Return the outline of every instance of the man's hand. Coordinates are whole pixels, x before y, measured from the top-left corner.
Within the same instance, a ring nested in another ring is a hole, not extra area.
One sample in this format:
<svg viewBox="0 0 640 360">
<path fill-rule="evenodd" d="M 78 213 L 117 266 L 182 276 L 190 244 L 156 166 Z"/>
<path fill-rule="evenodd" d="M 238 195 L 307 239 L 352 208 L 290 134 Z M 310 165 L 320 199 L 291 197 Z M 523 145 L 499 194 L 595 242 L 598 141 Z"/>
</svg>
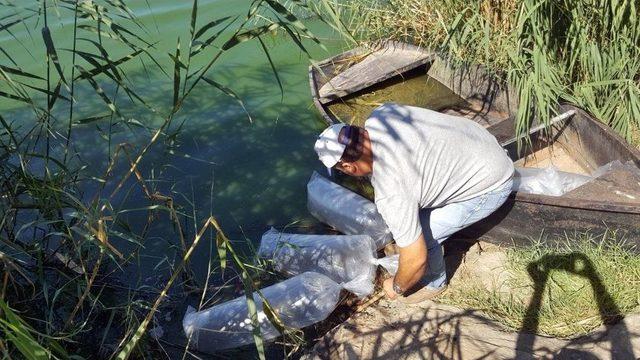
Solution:
<svg viewBox="0 0 640 360">
<path fill-rule="evenodd" d="M 399 248 L 400 257 L 398 270 L 394 277 L 388 278 L 383 281 L 383 288 L 388 299 L 392 300 L 396 299 L 399 295 L 393 288 L 395 280 L 401 289 L 409 289 L 417 283 L 425 273 L 427 261 L 427 248 L 422 233 L 415 242 L 404 248 Z"/>
<path fill-rule="evenodd" d="M 387 297 L 391 300 L 393 300 L 397 298 L 398 294 L 394 291 L 393 286 L 393 284 L 394 278 L 392 277 L 384 280 L 383 284 L 383 288 L 385 292 Z"/>
<path fill-rule="evenodd" d="M 428 254 L 424 237 L 422 234 L 411 244 L 405 247 L 399 247 L 399 266 L 394 278 L 396 284 L 402 289 L 407 290 L 412 288 L 423 276 L 426 270 Z"/>
</svg>

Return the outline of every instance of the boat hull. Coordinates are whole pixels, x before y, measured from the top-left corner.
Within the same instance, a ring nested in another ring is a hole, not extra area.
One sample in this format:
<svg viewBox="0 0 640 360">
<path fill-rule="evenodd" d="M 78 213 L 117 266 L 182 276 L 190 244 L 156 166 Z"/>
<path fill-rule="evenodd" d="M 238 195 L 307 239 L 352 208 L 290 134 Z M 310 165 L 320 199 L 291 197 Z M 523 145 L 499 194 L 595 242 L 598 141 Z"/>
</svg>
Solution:
<svg viewBox="0 0 640 360">
<path fill-rule="evenodd" d="M 633 212 L 606 211 L 579 207 L 567 207 L 555 205 L 548 203 L 536 203 L 519 200 L 515 192 L 498 210 L 488 217 L 453 236 L 454 238 L 477 239 L 505 246 L 526 246 L 536 243 L 540 243 L 551 246 L 561 245 L 567 241 L 581 235 L 594 237 L 601 237 L 606 234 L 613 235 L 622 240 L 627 240 L 640 245 L 640 214 Z M 635 250 L 640 251 L 640 247 Z"/>
<path fill-rule="evenodd" d="M 521 246 L 540 241 L 550 244 L 565 241 L 566 237 L 585 232 L 598 237 L 615 231 L 617 235 L 640 245 L 640 178 L 632 178 L 607 188 L 608 178 L 595 182 L 593 194 L 584 191 L 578 196 L 569 194 L 558 197 L 514 192 L 503 206 L 489 217 L 455 235 L 460 238 L 475 239 L 479 238 L 492 243 Z M 416 67 L 446 86 L 462 98 L 474 103 L 476 113 L 466 116 L 483 124 L 500 141 L 515 161 L 518 152 L 515 146 L 515 135 L 513 121 L 518 104 L 514 92 L 503 82 L 497 80 L 481 66 L 454 67 L 434 54 L 430 63 Z M 564 148 L 579 160 L 589 172 L 614 160 L 640 168 L 640 152 L 628 144 L 612 130 L 583 110 L 570 104 L 564 104 L 557 109 L 558 113 L 575 110 L 576 114 L 571 121 L 563 124 L 544 139 L 539 138 L 538 145 L 550 141 L 564 142 Z M 330 110 L 331 102 L 319 99 L 319 88 L 327 83 L 327 76 L 322 74 L 336 74 L 336 65 L 345 59 L 364 52 L 356 49 L 330 58 L 310 68 L 309 76 L 314 103 L 325 121 L 330 124 L 340 121 Z M 347 96 L 353 97 L 363 92 L 363 88 Z M 625 192 L 615 191 L 621 183 Z M 387 76 L 385 81 L 394 81 Z M 413 69 L 401 69 L 408 72 Z"/>
</svg>

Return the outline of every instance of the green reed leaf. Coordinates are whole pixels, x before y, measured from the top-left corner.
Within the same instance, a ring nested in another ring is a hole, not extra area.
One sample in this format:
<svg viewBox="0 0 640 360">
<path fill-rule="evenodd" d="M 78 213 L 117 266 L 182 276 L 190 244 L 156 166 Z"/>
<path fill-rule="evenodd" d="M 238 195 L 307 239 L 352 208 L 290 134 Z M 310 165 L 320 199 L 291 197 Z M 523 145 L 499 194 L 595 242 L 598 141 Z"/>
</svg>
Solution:
<svg viewBox="0 0 640 360">
<path fill-rule="evenodd" d="M 46 47 L 47 55 L 51 60 L 54 64 L 55 68 L 63 83 L 67 83 L 59 60 L 58 55 L 53 42 L 49 28 L 45 26 L 42 29 L 42 36 Z"/>
<path fill-rule="evenodd" d="M 257 37 L 257 38 L 266 57 L 269 63 L 272 70 L 274 76 L 276 80 L 280 91 L 281 97 L 281 102 L 284 101 L 284 88 L 274 63 L 271 57 L 268 49 L 266 45 L 260 36 Z"/>
<path fill-rule="evenodd" d="M 194 56 L 204 50 L 214 42 L 222 34 L 239 18 L 237 16 L 230 21 L 224 27 L 208 38 L 203 42 L 195 40 L 192 44 L 190 56 Z M 229 19 L 230 17 L 225 18 Z M 219 22 L 222 23 L 223 21 Z"/>
<path fill-rule="evenodd" d="M 173 58 L 174 62 L 173 91 L 173 112 L 177 111 L 179 104 L 179 96 L 181 77 L 181 65 L 182 65 L 180 57 L 180 38 L 178 38 L 177 43 L 175 55 Z"/>
<path fill-rule="evenodd" d="M 267 25 L 263 25 L 249 30 L 242 31 L 236 34 L 231 38 L 222 46 L 222 50 L 226 51 L 245 41 L 251 40 L 257 37 L 267 33 L 272 32 L 280 28 L 282 26 L 278 23 L 272 23 Z"/>
<path fill-rule="evenodd" d="M 233 17 L 227 16 L 222 18 L 214 20 L 206 24 L 199 29 L 198 30 L 193 37 L 195 39 L 193 40 L 198 39 L 209 30 L 218 26 Z M 236 17 L 235 16 L 234 21 L 238 18 Z"/>
<path fill-rule="evenodd" d="M 283 5 L 277 1 L 273 0 L 265 0 L 269 5 L 272 9 L 284 17 L 288 22 L 288 24 L 292 25 L 297 28 L 301 31 L 310 39 L 320 46 L 323 50 L 327 51 L 326 47 L 320 41 L 300 20 Z"/>
<path fill-rule="evenodd" d="M 124 118 L 120 113 L 118 109 L 115 104 L 111 101 L 102 88 L 91 76 L 88 76 L 88 71 L 80 65 L 76 65 L 76 69 L 78 69 L 81 74 L 87 74 L 84 77 L 90 84 L 98 95 L 112 112 L 117 114 L 119 117 Z"/>
<path fill-rule="evenodd" d="M 44 80 L 44 78 L 40 76 L 31 73 L 25 72 L 18 68 L 14 68 L 2 65 L 0 65 L 0 70 L 1 68 L 4 72 L 12 74 L 21 76 L 40 80 Z"/>
</svg>

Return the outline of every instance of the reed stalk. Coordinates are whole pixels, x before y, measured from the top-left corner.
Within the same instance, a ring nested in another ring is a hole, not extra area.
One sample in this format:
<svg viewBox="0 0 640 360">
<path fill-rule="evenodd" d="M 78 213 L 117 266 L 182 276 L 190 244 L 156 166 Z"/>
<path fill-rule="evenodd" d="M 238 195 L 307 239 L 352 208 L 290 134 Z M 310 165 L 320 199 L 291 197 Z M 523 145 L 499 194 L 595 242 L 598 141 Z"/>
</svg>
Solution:
<svg viewBox="0 0 640 360">
<path fill-rule="evenodd" d="M 434 49 L 452 61 L 462 64 L 477 63 L 485 65 L 500 77 L 504 78 L 518 92 L 520 103 L 516 119 L 517 134 L 526 134 L 535 118 L 546 123 L 553 115 L 558 102 L 569 101 L 582 107 L 610 126 L 630 142 L 636 139 L 640 124 L 640 26 L 637 0 L 612 1 L 600 0 L 485 0 L 469 2 L 458 0 L 431 1 L 421 0 L 399 1 L 350 0 L 344 3 L 343 10 L 347 24 L 360 40 L 391 39 L 407 41 Z"/>
<path fill-rule="evenodd" d="M 310 14 L 316 18 L 335 6 L 328 0 L 315 3 L 268 0 L 255 0 L 250 3 L 245 17 L 208 19 L 199 16 L 197 0 L 193 0 L 191 15 L 185 22 L 190 30 L 187 48 L 181 48 L 173 34 L 160 34 L 161 39 L 177 45 L 168 54 L 161 50 L 164 44 L 153 43 L 146 28 L 123 0 L 43 0 L 1 3 L 0 34 L 12 37 L 19 27 L 42 32 L 41 45 L 46 58 L 39 59 L 37 70 L 27 72 L 16 59 L 20 55 L 29 55 L 30 42 L 7 52 L 0 48 L 0 101 L 4 104 L 22 104 L 31 113 L 28 121 L 11 121 L 5 108 L 0 110 L 0 265 L 3 270 L 0 291 L 0 330 L 6 335 L 0 342 L 0 352 L 7 357 L 42 358 L 66 358 L 68 353 L 125 359 L 132 356 L 155 357 L 160 344 L 146 335 L 147 328 L 172 293 L 183 295 L 189 291 L 202 291 L 202 300 L 207 290 L 193 280 L 188 260 L 202 240 L 208 240 L 211 247 L 216 249 L 218 269 L 233 268 L 243 284 L 255 328 L 254 337 L 258 357 L 265 358 L 253 297 L 256 269 L 247 265 L 250 260 L 235 252 L 231 243 L 213 217 L 207 219 L 203 228 L 190 230 L 182 225 L 188 221 L 198 224 L 195 207 L 189 216 L 183 204 L 156 190 L 149 179 L 155 169 L 140 169 L 152 149 L 164 146 L 175 118 L 182 115 L 185 100 L 205 87 L 240 104 L 249 113 L 243 101 L 234 91 L 214 79 L 211 73 L 220 59 L 244 42 L 258 41 L 272 66 L 278 86 L 282 88 L 269 48 L 259 37 L 273 36 L 285 37 L 306 53 L 305 43 L 320 41 L 295 14 Z M 168 282 L 158 291 L 142 286 L 135 288 L 120 284 L 118 278 L 138 262 L 148 234 L 164 217 L 171 224 L 179 261 L 175 267 L 169 255 L 159 260 L 158 267 L 165 263 L 172 269 Z M 153 104 L 128 77 L 127 64 L 134 61 L 148 63 L 144 71 L 166 74 L 174 93 L 166 104 Z M 103 176 L 87 172 L 81 139 L 74 137 L 75 128 L 84 127 L 107 128 L 108 156 Z M 66 17 L 73 19 L 71 46 L 63 48 L 56 21 Z M 143 142 L 116 146 L 112 153 L 112 135 L 116 130 L 130 139 L 140 138 L 140 129 L 148 136 Z M 146 213 L 147 221 L 138 232 L 128 225 L 125 214 L 133 211 Z M 97 348 L 84 340 L 100 336 L 102 344 L 113 343 L 113 334 L 119 336 L 117 349 Z M 105 329 L 94 329 L 91 322 L 102 317 L 109 319 Z M 129 209 L 128 200 L 137 193 L 145 200 Z M 134 118 L 131 113 L 143 110 L 149 121 Z M 57 136 L 59 118 L 69 119 Z M 92 114 L 82 114 L 82 105 L 91 106 Z M 85 184 L 90 180 L 96 181 L 89 194 Z M 216 235 L 202 239 L 207 231 Z M 269 316 L 277 323 L 277 313 Z M 176 281 L 181 275 L 186 281 Z"/>
</svg>

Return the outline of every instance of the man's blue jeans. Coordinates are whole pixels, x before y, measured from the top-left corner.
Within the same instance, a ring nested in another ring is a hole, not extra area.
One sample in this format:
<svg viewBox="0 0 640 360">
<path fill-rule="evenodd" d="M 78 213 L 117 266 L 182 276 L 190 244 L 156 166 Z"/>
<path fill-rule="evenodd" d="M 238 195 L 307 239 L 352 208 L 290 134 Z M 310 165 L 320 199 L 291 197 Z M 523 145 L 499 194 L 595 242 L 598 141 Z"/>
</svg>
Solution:
<svg viewBox="0 0 640 360">
<path fill-rule="evenodd" d="M 507 199 L 512 189 L 513 181 L 508 179 L 504 184 L 492 191 L 466 201 L 444 205 L 443 207 L 422 209 L 419 214 L 424 237 L 426 242 L 428 253 L 426 273 L 422 280 L 422 284 L 430 288 L 439 288 L 446 285 L 446 271 L 443 251 L 441 243 L 454 233 L 488 216 L 500 207 Z"/>
</svg>

